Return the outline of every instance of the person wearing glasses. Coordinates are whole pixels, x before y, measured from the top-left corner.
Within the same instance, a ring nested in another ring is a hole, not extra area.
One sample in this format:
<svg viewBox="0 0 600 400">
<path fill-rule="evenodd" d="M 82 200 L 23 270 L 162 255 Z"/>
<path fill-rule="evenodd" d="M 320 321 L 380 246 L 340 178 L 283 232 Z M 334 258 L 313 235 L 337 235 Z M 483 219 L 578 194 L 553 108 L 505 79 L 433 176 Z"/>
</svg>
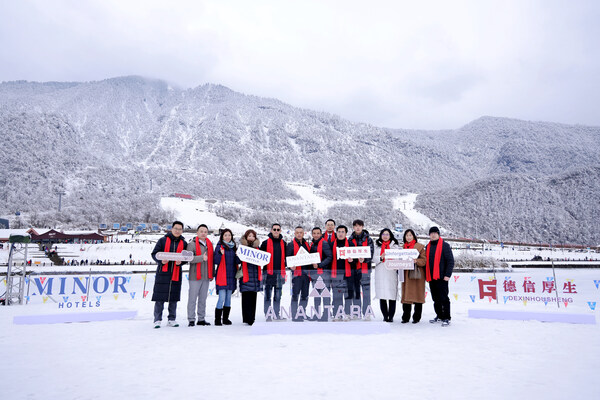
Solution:
<svg viewBox="0 0 600 400">
<path fill-rule="evenodd" d="M 286 244 L 281 235 L 281 224 L 274 223 L 269 234 L 267 239 L 262 242 L 260 249 L 271 254 L 270 262 L 264 267 L 263 272 L 264 296 L 264 312 L 266 316 L 270 307 L 272 307 L 278 319 L 281 319 L 280 306 L 283 285 L 286 277 L 285 262 L 285 254 Z"/>
<path fill-rule="evenodd" d="M 166 252 L 181 253 L 187 246 L 183 236 L 183 223 L 179 221 L 174 221 L 170 232 L 158 240 L 151 254 L 153 259 L 157 264 L 156 276 L 151 300 L 155 302 L 154 313 L 154 328 L 160 328 L 161 326 L 164 303 L 168 301 L 168 321 L 167 326 L 172 327 L 178 327 L 179 325 L 176 321 L 176 313 L 177 303 L 180 299 L 182 275 L 182 270 L 181 265 L 186 263 L 179 261 L 161 261 L 156 258 L 156 254 L 160 252 Z"/>
</svg>

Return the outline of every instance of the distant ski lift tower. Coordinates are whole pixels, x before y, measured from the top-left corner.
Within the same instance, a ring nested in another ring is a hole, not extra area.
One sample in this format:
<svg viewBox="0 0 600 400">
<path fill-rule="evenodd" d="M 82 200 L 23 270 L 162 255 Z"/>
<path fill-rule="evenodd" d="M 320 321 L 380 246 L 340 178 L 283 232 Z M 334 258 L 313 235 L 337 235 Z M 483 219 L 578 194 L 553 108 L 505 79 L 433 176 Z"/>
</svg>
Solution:
<svg viewBox="0 0 600 400">
<path fill-rule="evenodd" d="M 24 294 L 26 273 L 28 244 L 30 241 L 30 236 L 11 235 L 9 238 L 10 248 L 7 271 L 6 284 L 6 290 L 5 305 L 20 304 L 24 304 Z M 19 262 L 15 262 L 18 258 Z M 22 263 L 21 260 L 21 254 L 22 256 Z"/>
<path fill-rule="evenodd" d="M 62 196 L 66 194 L 65 192 L 61 190 L 58 190 L 54 192 L 59 196 L 59 199 L 58 212 L 61 212 L 61 210 Z"/>
</svg>

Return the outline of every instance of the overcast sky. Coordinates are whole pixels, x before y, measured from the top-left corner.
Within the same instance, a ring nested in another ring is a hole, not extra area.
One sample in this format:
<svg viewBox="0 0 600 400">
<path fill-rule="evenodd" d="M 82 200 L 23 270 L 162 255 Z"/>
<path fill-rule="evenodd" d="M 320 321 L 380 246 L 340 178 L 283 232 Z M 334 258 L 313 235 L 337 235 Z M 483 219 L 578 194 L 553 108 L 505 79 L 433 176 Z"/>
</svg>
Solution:
<svg viewBox="0 0 600 400">
<path fill-rule="evenodd" d="M 334 113 L 348 119 L 385 127 L 434 129 L 457 128 L 483 115 L 595 125 L 600 126 L 600 1 L 354 1 L 130 1 L 118 0 L 86 1 L 22 1 L 0 0 L 0 81 L 22 80 L 41 81 L 88 81 L 126 75 L 138 75 L 162 79 L 187 89 L 209 82 L 222 84 L 243 93 L 276 98 L 296 106 Z"/>
</svg>

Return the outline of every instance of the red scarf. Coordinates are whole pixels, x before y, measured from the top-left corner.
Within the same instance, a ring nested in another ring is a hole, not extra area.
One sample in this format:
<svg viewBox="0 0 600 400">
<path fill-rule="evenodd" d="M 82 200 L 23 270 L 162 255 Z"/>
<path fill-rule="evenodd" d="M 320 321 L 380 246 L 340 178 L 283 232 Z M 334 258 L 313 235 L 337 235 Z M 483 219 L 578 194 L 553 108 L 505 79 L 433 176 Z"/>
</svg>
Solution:
<svg viewBox="0 0 600 400">
<path fill-rule="evenodd" d="M 367 274 L 368 272 L 368 264 L 364 262 L 362 263 L 357 261 L 357 265 L 356 270 L 361 269 L 361 271 L 363 274 Z M 367 246 L 368 244 L 368 236 L 366 236 L 362 246 Z M 356 238 L 355 237 L 352 241 L 356 247 L 358 246 Z"/>
<path fill-rule="evenodd" d="M 405 242 L 403 246 L 404 249 L 412 249 L 414 248 L 416 243 L 417 243 L 415 239 L 411 240 L 413 241 L 407 243 Z"/>
<path fill-rule="evenodd" d="M 337 237 L 333 242 L 333 253 L 332 274 L 332 278 L 336 278 L 337 276 Z M 348 277 L 351 275 L 351 268 L 348 259 L 346 259 L 345 262 L 345 276 Z M 349 247 L 349 243 L 347 239 L 345 239 L 345 247 Z"/>
<path fill-rule="evenodd" d="M 179 276 L 180 266 L 178 265 L 174 262 L 172 262 L 174 266 L 173 271 L 172 277 L 172 281 L 179 281 Z M 164 252 L 170 252 L 171 246 L 171 240 L 167 235 L 166 239 Z M 180 239 L 176 250 L 176 253 L 181 253 L 183 250 L 183 240 Z M 169 263 L 165 264 L 163 264 L 162 268 L 162 272 L 167 272 L 168 270 L 168 265 Z"/>
<path fill-rule="evenodd" d="M 242 262 L 243 276 L 243 282 L 246 283 L 249 281 L 248 265 L 247 262 Z M 262 268 L 261 266 L 257 266 L 258 268 L 258 279 L 259 283 L 262 282 Z"/>
<path fill-rule="evenodd" d="M 270 262 L 267 264 L 267 275 L 273 275 L 274 246 L 272 238 L 268 238 L 267 243 L 267 252 L 271 254 Z M 281 275 L 285 280 L 285 248 L 284 244 L 283 239 L 280 239 L 281 251 Z"/>
<path fill-rule="evenodd" d="M 301 246 L 298 244 L 296 239 L 293 239 L 294 256 L 296 256 Z M 294 276 L 300 276 L 302 273 L 302 268 L 301 266 L 297 266 L 294 272 Z M 310 251 L 310 247 L 306 241 L 302 243 L 306 246 L 305 248 L 309 251 Z"/>
<path fill-rule="evenodd" d="M 331 242 L 336 240 L 336 237 L 335 232 L 333 232 L 329 233 L 327 230 L 323 236 L 324 238 L 327 242 Z"/>
<path fill-rule="evenodd" d="M 323 260 L 323 256 L 322 252 L 323 242 L 327 242 L 326 241 L 323 237 L 318 243 L 317 248 L 317 252 L 319 253 L 321 260 Z M 318 275 L 322 275 L 323 273 L 323 269 L 321 268 L 317 268 L 317 273 Z M 314 246 L 314 241 L 313 244 Z M 312 250 L 312 245 L 311 248 Z"/>
<path fill-rule="evenodd" d="M 213 249 L 212 244 L 208 238 L 206 238 L 207 255 L 208 261 L 207 259 L 208 273 L 208 278 L 211 279 L 213 278 Z M 195 240 L 196 251 L 196 255 L 202 255 L 202 253 L 198 236 Z M 201 280 L 201 263 L 198 263 L 196 269 L 196 276 L 197 280 Z"/>
<path fill-rule="evenodd" d="M 385 251 L 386 249 L 390 249 L 390 240 L 386 241 L 382 241 L 381 247 L 380 256 L 384 256 Z"/>
<path fill-rule="evenodd" d="M 221 249 L 225 249 L 224 254 L 222 254 L 221 260 L 217 269 L 217 273 L 216 284 L 218 286 L 227 286 L 227 282 L 226 253 L 225 247 L 221 244 Z"/>
<path fill-rule="evenodd" d="M 442 251 L 443 243 L 443 239 L 440 237 L 436 248 L 434 261 L 434 265 L 433 280 L 440 280 L 440 263 Z M 430 246 L 431 242 L 427 244 L 426 259 L 426 279 L 429 283 L 432 279 L 430 268 L 429 256 L 430 252 Z"/>
</svg>

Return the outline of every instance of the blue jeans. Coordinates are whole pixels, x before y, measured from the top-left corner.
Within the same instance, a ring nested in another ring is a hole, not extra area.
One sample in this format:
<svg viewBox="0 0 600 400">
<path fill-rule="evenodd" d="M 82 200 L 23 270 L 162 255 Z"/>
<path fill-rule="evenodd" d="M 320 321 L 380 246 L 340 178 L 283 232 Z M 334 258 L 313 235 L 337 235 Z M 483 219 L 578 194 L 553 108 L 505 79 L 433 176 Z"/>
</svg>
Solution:
<svg viewBox="0 0 600 400">
<path fill-rule="evenodd" d="M 222 309 L 225 305 L 225 307 L 229 307 L 231 306 L 231 302 L 232 290 L 219 290 L 218 293 L 218 299 L 216 307 L 218 309 Z"/>
</svg>

